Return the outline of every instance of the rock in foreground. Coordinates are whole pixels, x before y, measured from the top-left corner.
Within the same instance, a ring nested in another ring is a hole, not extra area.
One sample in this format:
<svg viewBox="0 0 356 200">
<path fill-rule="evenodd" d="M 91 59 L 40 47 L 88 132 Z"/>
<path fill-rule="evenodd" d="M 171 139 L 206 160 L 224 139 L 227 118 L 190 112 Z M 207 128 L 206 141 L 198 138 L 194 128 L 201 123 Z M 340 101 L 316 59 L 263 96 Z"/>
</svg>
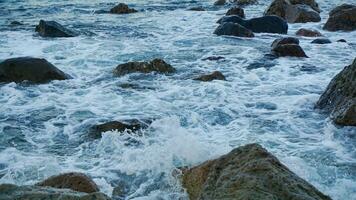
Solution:
<svg viewBox="0 0 356 200">
<path fill-rule="evenodd" d="M 323 194 L 310 184 L 292 172 L 275 157 L 266 150 L 257 144 L 250 144 L 235 149 L 229 153 L 214 160 L 211 160 L 187 170 L 183 170 L 183 175 L 182 182 L 187 191 L 191 200 L 215 199 L 234 200 L 285 200 L 289 199 L 298 200 L 330 200 L 332 199 Z"/>
<path fill-rule="evenodd" d="M 321 96 L 316 105 L 316 108 L 322 109 L 326 111 L 331 114 L 331 118 L 336 124 L 348 126 L 356 126 L 356 57 L 351 65 L 347 66 L 338 74 L 332 79 L 328 86 L 326 90 Z"/>
<path fill-rule="evenodd" d="M 206 82 L 216 80 L 226 80 L 225 76 L 220 72 L 218 71 L 214 71 L 213 73 L 205 75 L 203 75 L 199 77 L 194 79 L 195 80 Z"/>
<path fill-rule="evenodd" d="M 95 182 L 89 177 L 82 173 L 66 173 L 62 174 L 50 177 L 47 179 L 41 182 L 36 184 L 38 186 L 44 186 L 57 188 L 62 189 L 70 189 L 74 191 L 89 193 L 99 192 L 99 189 Z"/>
<path fill-rule="evenodd" d="M 0 200 L 109 200 L 111 199 L 102 193 L 95 193 L 87 194 L 89 193 L 76 192 L 71 190 L 65 189 L 60 189 L 48 187 L 32 186 L 18 186 L 10 184 L 2 184 L 0 187 Z"/>
<path fill-rule="evenodd" d="M 278 57 L 284 57 L 288 56 L 293 57 L 307 57 L 307 56 L 304 51 L 299 44 L 299 40 L 295 38 L 289 37 L 285 37 L 287 38 L 276 39 L 272 44 L 272 54 Z"/>
<path fill-rule="evenodd" d="M 130 62 L 118 65 L 115 69 L 113 73 L 117 76 L 122 76 L 131 73 L 149 73 L 154 72 L 167 74 L 170 73 L 174 73 L 176 70 L 172 66 L 161 59 L 155 59 L 149 62 Z"/>
<path fill-rule="evenodd" d="M 35 31 L 39 33 L 40 36 L 45 37 L 74 37 L 78 35 L 78 34 L 64 27 L 60 24 L 54 21 L 50 21 L 40 20 L 39 25 L 37 25 Z"/>
<path fill-rule="evenodd" d="M 110 10 L 110 13 L 115 14 L 127 14 L 139 12 L 137 10 L 130 8 L 129 7 L 129 6 L 123 3 L 120 3 L 114 7 Z"/>
<path fill-rule="evenodd" d="M 236 23 L 228 22 L 227 23 L 223 23 L 217 27 L 213 34 L 215 34 L 219 36 L 224 35 L 228 36 L 247 37 L 254 37 L 254 35 L 252 31 Z"/>
<path fill-rule="evenodd" d="M 332 10 L 329 14 L 329 18 L 327 22 L 324 26 L 323 29 L 330 31 L 352 31 L 356 30 L 356 6 L 347 4 L 343 4 L 343 5 L 337 7 Z"/>
<path fill-rule="evenodd" d="M 0 82 L 16 82 L 29 81 L 33 83 L 43 83 L 48 82 L 52 80 L 63 80 L 71 78 L 66 74 L 44 59 L 27 57 L 20 57 L 8 59 L 0 63 Z"/>
</svg>

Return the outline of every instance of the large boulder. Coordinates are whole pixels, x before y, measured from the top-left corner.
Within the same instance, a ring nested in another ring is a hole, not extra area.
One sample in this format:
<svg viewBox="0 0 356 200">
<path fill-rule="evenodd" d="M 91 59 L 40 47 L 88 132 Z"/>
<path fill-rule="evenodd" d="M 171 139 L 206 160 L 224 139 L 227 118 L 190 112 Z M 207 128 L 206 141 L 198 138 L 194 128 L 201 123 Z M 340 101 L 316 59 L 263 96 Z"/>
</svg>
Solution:
<svg viewBox="0 0 356 200">
<path fill-rule="evenodd" d="M 330 31 L 352 31 L 356 30 L 356 6 L 347 4 L 343 4 L 343 5 L 337 7 L 332 10 L 329 14 L 329 18 L 323 28 L 324 29 Z"/>
<path fill-rule="evenodd" d="M 274 0 L 264 13 L 264 15 L 276 15 L 281 17 L 286 20 L 290 23 L 298 23 L 315 22 L 319 22 L 321 19 L 319 14 L 320 10 L 317 4 L 314 0 L 297 0 L 293 1 L 287 0 Z"/>
<path fill-rule="evenodd" d="M 130 8 L 129 7 L 129 6 L 123 3 L 119 3 L 119 4 L 112 8 L 111 7 L 110 13 L 115 14 L 128 14 L 138 12 L 137 10 Z"/>
<path fill-rule="evenodd" d="M 307 57 L 307 56 L 304 51 L 299 45 L 299 40 L 295 38 L 291 37 L 285 37 L 287 38 L 276 39 L 272 44 L 272 54 L 278 57 L 284 57 L 288 56 L 293 57 Z"/>
<path fill-rule="evenodd" d="M 89 177 L 82 173 L 73 172 L 69 173 L 65 173 L 58 175 L 50 177 L 43 181 L 36 184 L 38 186 L 44 186 L 57 188 L 62 189 L 70 189 L 74 191 L 89 193 L 99 192 L 99 189 L 95 182 Z"/>
<path fill-rule="evenodd" d="M 220 72 L 219 71 L 215 71 L 210 74 L 202 75 L 194 79 L 195 80 L 206 82 L 207 82 L 215 80 L 226 80 L 225 76 Z"/>
<path fill-rule="evenodd" d="M 207 161 L 197 166 L 187 170 L 183 170 L 182 182 L 191 200 L 215 199 L 234 200 L 309 200 L 331 200 L 331 198 L 323 194 L 310 184 L 292 172 L 285 166 L 274 156 L 258 144 L 250 144 L 234 149 L 229 153 L 214 160 Z"/>
<path fill-rule="evenodd" d="M 247 20 L 235 15 L 231 16 L 224 16 L 223 18 L 219 19 L 217 23 L 222 23 L 229 22 L 236 23 L 256 33 L 271 33 L 286 34 L 288 31 L 288 25 L 285 20 L 277 16 L 266 16 L 254 18 Z"/>
<path fill-rule="evenodd" d="M 245 14 L 243 8 L 236 6 L 231 8 L 227 11 L 226 15 L 228 16 L 231 15 L 236 15 L 242 18 L 245 18 Z"/>
<path fill-rule="evenodd" d="M 338 74 L 332 79 L 327 88 L 320 98 L 316 104 L 316 108 L 325 110 L 328 114 L 329 112 L 331 117 L 336 124 L 348 126 L 356 126 L 356 57 L 351 65 L 347 66 Z"/>
<path fill-rule="evenodd" d="M 300 36 L 309 37 L 321 37 L 322 35 L 319 31 L 310 29 L 300 28 L 302 29 L 299 29 L 296 33 L 296 35 Z"/>
<path fill-rule="evenodd" d="M 214 32 L 214 34 L 219 35 L 235 36 L 240 37 L 254 37 L 254 35 L 252 31 L 236 23 L 228 22 L 227 23 L 223 23 L 218 26 Z"/>
<path fill-rule="evenodd" d="M 59 189 L 50 187 L 30 186 L 18 186 L 10 184 L 2 184 L 0 187 L 0 200 L 110 200 L 110 198 L 104 194 L 99 192 L 95 193 L 89 193 L 91 194 L 86 193 L 73 191 L 68 189 Z"/>
<path fill-rule="evenodd" d="M 115 121 L 107 122 L 102 124 L 96 125 L 90 128 L 90 136 L 95 139 L 98 139 L 102 137 L 102 133 L 109 131 L 115 131 L 122 132 L 126 130 L 133 133 L 134 132 L 147 128 L 151 122 L 150 120 L 139 120 L 134 119 L 130 120 L 120 121 Z"/>
<path fill-rule="evenodd" d="M 60 24 L 54 21 L 50 21 L 40 20 L 39 24 L 36 26 L 35 31 L 39 33 L 40 36 L 45 37 L 74 37 L 78 35 L 78 34 L 73 31 L 68 29 L 64 27 Z"/>
<path fill-rule="evenodd" d="M 149 73 L 153 72 L 160 73 L 168 74 L 169 73 L 173 73 L 176 71 L 175 68 L 161 59 L 155 59 L 149 62 L 130 62 L 118 65 L 114 70 L 114 75 L 118 76 L 122 76 L 131 73 Z"/>
<path fill-rule="evenodd" d="M 71 78 L 70 76 L 66 74 L 44 59 L 27 57 L 20 57 L 8 59 L 0 63 L 0 82 L 16 82 L 29 81 L 33 83 L 43 83 L 48 82 L 52 80 L 63 80 Z"/>
</svg>

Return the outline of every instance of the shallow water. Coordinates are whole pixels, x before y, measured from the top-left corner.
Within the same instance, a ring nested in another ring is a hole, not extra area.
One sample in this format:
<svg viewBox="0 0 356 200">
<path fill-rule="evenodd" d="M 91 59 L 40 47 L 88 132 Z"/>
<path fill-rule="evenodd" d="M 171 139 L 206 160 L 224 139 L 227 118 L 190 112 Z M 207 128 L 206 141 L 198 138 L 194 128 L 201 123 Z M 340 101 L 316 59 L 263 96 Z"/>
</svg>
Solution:
<svg viewBox="0 0 356 200">
<path fill-rule="evenodd" d="M 0 59 L 22 56 L 43 57 L 65 72 L 71 75 L 73 79 L 40 85 L 31 85 L 10 83 L 0 85 L 0 183 L 31 184 L 51 175 L 69 171 L 80 171 L 91 175 L 104 193 L 110 196 L 115 185 L 124 188 L 125 199 L 175 199 L 186 198 L 179 183 L 170 173 L 178 166 L 191 166 L 226 153 L 236 147 L 249 143 L 257 142 L 276 155 L 286 166 L 335 200 L 356 199 L 356 129 L 349 127 L 337 127 L 323 114 L 312 108 L 333 76 L 356 57 L 356 32 L 326 32 L 321 29 L 331 8 L 341 3 L 351 1 L 320 0 L 322 23 L 295 24 L 289 25 L 289 35 L 293 35 L 301 27 L 318 29 L 334 43 L 325 45 L 310 44 L 311 38 L 300 38 L 301 45 L 310 58 L 281 58 L 275 61 L 275 65 L 269 68 L 247 69 L 250 64 L 261 59 L 270 49 L 271 42 L 281 35 L 269 34 L 258 34 L 252 39 L 241 39 L 230 37 L 218 37 L 213 35 L 217 20 L 226 12 L 227 7 L 212 7 L 213 1 L 133 0 L 129 4 L 142 12 L 126 15 L 93 14 L 97 10 L 108 10 L 116 4 L 112 1 L 86 0 L 64 1 L 6 0 L 0 2 Z M 107 121 L 134 118 L 155 120 L 142 138 L 127 134 L 106 133 L 102 139 L 93 141 L 86 137 L 90 126 Z M 134 74 L 115 78 L 111 71 L 120 63 L 137 60 L 149 60 L 157 57 L 163 58 L 179 71 L 173 75 L 142 75 Z M 40 19 L 55 20 L 82 33 L 79 37 L 70 38 L 46 39 L 36 36 L 33 29 Z M 218 70 L 227 76 L 227 81 L 216 81 L 204 83 L 191 80 L 198 75 L 209 72 Z M 269 1 L 260 0 L 259 4 L 244 8 L 247 18 L 261 16 Z M 200 5 L 206 7 L 208 11 L 201 12 L 187 11 L 187 8 Z M 207 56 L 225 56 L 223 61 L 203 61 Z M 137 84 L 144 89 L 121 88 L 120 84 Z M 8 26 L 12 20 L 22 21 L 25 25 L 17 27 Z M 348 44 L 335 42 L 342 38 L 347 40 Z"/>
</svg>

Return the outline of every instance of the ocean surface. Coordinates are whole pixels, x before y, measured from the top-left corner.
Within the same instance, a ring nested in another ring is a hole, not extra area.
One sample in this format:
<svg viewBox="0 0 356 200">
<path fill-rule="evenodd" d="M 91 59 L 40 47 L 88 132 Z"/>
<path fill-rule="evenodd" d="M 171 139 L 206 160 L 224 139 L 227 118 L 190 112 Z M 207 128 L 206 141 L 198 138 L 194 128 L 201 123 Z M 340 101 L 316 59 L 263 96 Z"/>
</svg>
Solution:
<svg viewBox="0 0 356 200">
<path fill-rule="evenodd" d="M 103 192 L 110 196 L 117 185 L 123 188 L 123 199 L 147 200 L 154 199 L 187 199 L 180 184 L 171 173 L 179 166 L 192 166 L 227 153 L 234 148 L 250 143 L 259 143 L 275 155 L 294 172 L 336 200 L 356 199 L 356 127 L 336 127 L 326 114 L 314 109 L 314 105 L 332 78 L 356 57 L 356 32 L 328 32 L 321 29 L 331 9 L 342 3 L 356 3 L 354 0 L 317 0 L 322 10 L 320 23 L 290 24 L 288 35 L 293 36 L 300 27 L 317 29 L 334 43 L 323 45 L 310 44 L 313 38 L 299 38 L 302 46 L 309 58 L 278 58 L 273 64 L 251 69 L 249 65 L 262 59 L 263 55 L 269 52 L 272 41 L 282 36 L 277 34 L 255 34 L 256 38 L 248 39 L 214 36 L 213 31 L 217 26 L 216 21 L 225 14 L 228 7 L 213 7 L 213 1 L 175 0 L 131 0 L 125 2 L 141 12 L 127 15 L 95 14 L 100 10 L 108 10 L 118 2 L 110 0 L 0 0 L 0 61 L 13 57 L 28 56 L 45 58 L 63 71 L 71 75 L 73 79 L 38 85 L 0 83 L 0 183 L 11 183 L 21 185 L 33 184 L 49 176 L 71 171 L 83 172 L 91 176 Z M 126 119 L 153 119 L 153 124 L 139 136 L 107 132 L 100 140 L 88 139 L 88 130 L 91 126 L 105 122 Z M 133 74 L 115 78 L 111 72 L 117 65 L 125 62 L 150 60 L 154 58 L 162 58 L 176 68 L 177 72 L 172 75 L 151 74 L 147 75 Z M 79 32 L 81 36 L 70 38 L 42 38 L 35 34 L 34 29 L 40 19 L 53 20 Z M 261 16 L 271 1 L 259 0 L 259 4 L 245 7 L 246 18 Z M 222 71 L 228 81 L 199 82 L 191 79 L 216 70 Z M 202 5 L 208 11 L 198 12 L 186 9 Z M 203 60 L 210 56 L 224 56 L 224 60 L 214 61 Z M 126 83 L 135 84 L 135 88 L 123 88 L 119 86 Z M 8 26 L 14 20 L 22 22 L 23 26 Z M 348 43 L 335 42 L 344 38 Z"/>
</svg>

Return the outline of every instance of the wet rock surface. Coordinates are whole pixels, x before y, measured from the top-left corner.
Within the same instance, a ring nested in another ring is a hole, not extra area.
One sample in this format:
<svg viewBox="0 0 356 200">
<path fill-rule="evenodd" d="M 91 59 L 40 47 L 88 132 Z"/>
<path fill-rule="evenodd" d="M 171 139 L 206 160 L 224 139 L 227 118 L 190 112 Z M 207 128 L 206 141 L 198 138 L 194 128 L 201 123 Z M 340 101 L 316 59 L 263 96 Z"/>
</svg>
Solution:
<svg viewBox="0 0 356 200">
<path fill-rule="evenodd" d="M 292 172 L 285 166 L 274 156 L 258 144 L 250 144 L 234 149 L 229 153 L 214 160 L 210 160 L 190 169 L 183 170 L 182 182 L 191 200 L 204 199 L 210 199 L 243 200 L 247 199 L 252 200 L 290 199 L 297 200 L 331 200 L 331 198 L 323 194 L 310 184 Z"/>
<path fill-rule="evenodd" d="M 202 75 L 194 79 L 195 80 L 200 81 L 207 82 L 215 80 L 226 80 L 225 76 L 220 72 L 219 71 L 215 71 L 210 74 Z"/>
<path fill-rule="evenodd" d="M 236 6 L 231 8 L 227 11 L 226 15 L 228 16 L 231 15 L 236 15 L 242 18 L 245 18 L 245 14 L 243 8 Z"/>
<path fill-rule="evenodd" d="M 127 14 L 134 13 L 138 12 L 138 11 L 132 8 L 129 8 L 129 6 L 123 3 L 120 3 L 114 7 L 110 10 L 110 13 L 115 14 Z"/>
<path fill-rule="evenodd" d="M 228 22 L 227 22 L 219 25 L 213 33 L 219 36 L 224 35 L 228 36 L 247 37 L 254 37 L 254 35 L 252 31 L 236 23 Z"/>
<path fill-rule="evenodd" d="M 307 57 L 307 56 L 304 51 L 299 44 L 299 40 L 295 38 L 291 37 L 285 37 L 287 38 L 276 39 L 272 44 L 272 54 L 277 56 L 278 57 L 284 57 L 288 56 L 293 57 Z"/>
<path fill-rule="evenodd" d="M 18 186 L 10 184 L 2 184 L 0 187 L 0 200 L 110 200 L 110 198 L 104 194 L 99 192 L 88 194 L 89 193 L 77 192 L 66 189 L 59 189 L 50 187 L 30 186 Z"/>
<path fill-rule="evenodd" d="M 40 20 L 39 24 L 36 27 L 35 31 L 39 33 L 40 36 L 45 37 L 74 37 L 78 35 L 78 34 L 71 30 L 64 27 L 60 24 L 59 23 L 54 21 L 50 21 Z"/>
<path fill-rule="evenodd" d="M 328 113 L 330 113 L 330 116 L 336 124 L 348 126 L 356 126 L 356 58 L 351 65 L 347 66 L 338 74 L 333 78 L 320 98 L 316 104 L 316 108 L 325 110 Z"/>
<path fill-rule="evenodd" d="M 310 29 L 300 28 L 302 29 L 299 29 L 296 33 L 296 35 L 300 36 L 309 37 L 321 37 L 322 35 L 319 31 Z"/>
<path fill-rule="evenodd" d="M 38 186 L 44 186 L 57 188 L 62 189 L 70 189 L 74 191 L 89 193 L 99 192 L 99 189 L 95 182 L 89 177 L 82 173 L 73 172 L 69 173 L 66 173 L 54 176 L 48 178 L 43 181 L 36 184 Z"/>
<path fill-rule="evenodd" d="M 310 43 L 315 44 L 327 44 L 332 43 L 329 39 L 325 38 L 319 38 L 314 40 Z"/>
<path fill-rule="evenodd" d="M 16 82 L 29 81 L 33 83 L 44 83 L 48 82 L 52 80 L 63 80 L 71 78 L 70 76 L 66 74 L 44 59 L 27 57 L 20 57 L 8 59 L 0 63 L 0 82 Z"/>
<path fill-rule="evenodd" d="M 329 13 L 329 17 L 326 23 L 323 28 L 324 29 L 330 31 L 352 31 L 356 30 L 356 5 L 344 4 L 335 8 Z"/>
<path fill-rule="evenodd" d="M 132 73 L 149 73 L 153 72 L 166 74 L 170 73 L 174 73 L 176 71 L 175 68 L 161 59 L 155 59 L 149 62 L 130 62 L 118 65 L 115 69 L 113 73 L 117 76 L 121 76 Z"/>
</svg>

